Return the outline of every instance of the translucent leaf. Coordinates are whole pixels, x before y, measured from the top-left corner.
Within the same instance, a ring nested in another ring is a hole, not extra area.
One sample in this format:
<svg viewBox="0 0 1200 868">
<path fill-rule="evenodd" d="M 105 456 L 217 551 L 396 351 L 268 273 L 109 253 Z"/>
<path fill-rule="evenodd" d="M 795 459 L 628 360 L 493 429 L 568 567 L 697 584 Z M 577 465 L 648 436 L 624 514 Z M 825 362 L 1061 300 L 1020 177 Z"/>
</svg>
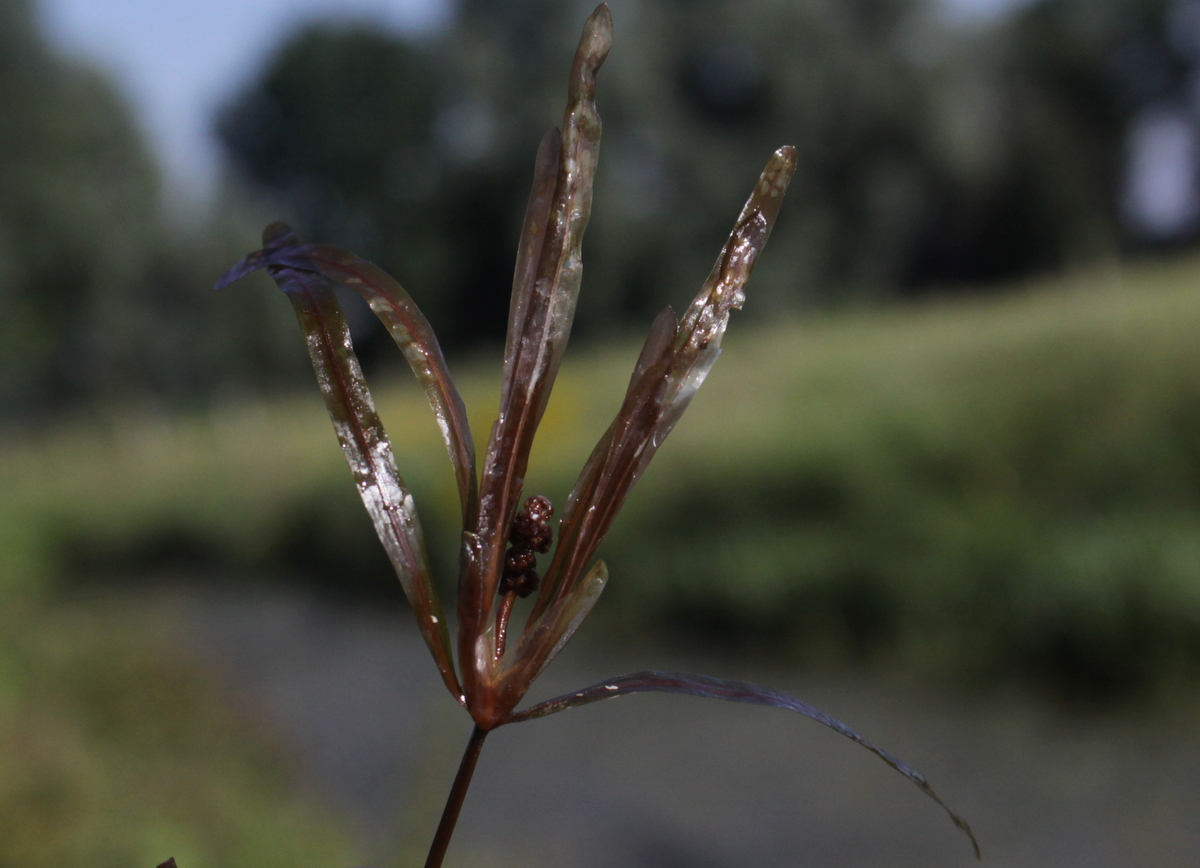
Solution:
<svg viewBox="0 0 1200 868">
<path fill-rule="evenodd" d="M 979 846 L 968 823 L 948 806 L 936 793 L 923 775 L 896 757 L 873 744 L 850 727 L 811 705 L 787 693 L 746 682 L 725 680 L 694 674 L 652 671 L 645 671 L 609 679 L 581 690 L 545 701 L 510 716 L 504 723 L 522 722 L 595 702 L 639 692 L 673 693 L 781 708 L 798 713 L 818 722 L 869 750 L 913 783 L 940 806 L 971 841 L 977 860 L 980 856 Z"/>
<path fill-rule="evenodd" d="M 432 328 L 413 300 L 398 282 L 380 268 L 342 249 L 326 245 L 307 245 L 296 251 L 308 259 L 322 274 L 359 293 L 386 327 L 424 389 L 433 410 L 455 470 L 464 526 L 473 521 L 477 494 L 474 445 L 469 426 L 465 406 L 450 374 L 438 342 Z"/>
<path fill-rule="evenodd" d="M 266 250 L 258 250 L 247 255 L 228 271 L 215 283 L 214 288 L 220 290 L 225 288 L 234 282 L 266 265 L 266 258 L 268 254 Z"/>
<path fill-rule="evenodd" d="M 442 606 L 429 572 L 424 540 L 413 500 L 396 467 L 392 447 L 380 421 L 354 351 L 348 329 L 330 279 L 318 273 L 315 264 L 307 260 L 294 243 L 294 235 L 282 224 L 271 224 L 264 233 L 264 250 L 246 259 L 230 273 L 239 276 L 248 272 L 246 263 L 266 267 L 295 309 L 328 411 L 363 502 L 414 611 L 420 629 L 448 688 L 460 702 L 465 701 L 453 667 L 450 642 Z"/>
<path fill-rule="evenodd" d="M 503 390 L 500 403 L 505 406 L 513 381 L 518 349 L 536 284 L 536 280 L 558 177 L 562 140 L 559 130 L 553 129 L 545 134 L 540 144 L 535 161 L 534 180 L 523 223 L 514 271 L 504 362 Z"/>
<path fill-rule="evenodd" d="M 595 77 L 611 46 L 611 14 L 603 4 L 587 21 L 572 66 L 566 110 L 561 138 L 552 134 L 543 141 L 516 271 L 500 411 L 490 436 L 481 483 L 479 519 L 474 529 L 487 547 L 459 587 L 460 651 L 469 694 L 475 679 L 491 682 L 494 660 L 491 654 L 476 653 L 477 639 L 491 615 L 509 529 L 521 495 L 533 437 L 544 411 L 569 336 L 582 272 L 581 242 L 591 209 L 593 179 L 602 127 L 594 105 Z M 552 197 L 547 197 L 551 172 L 556 172 Z M 560 145 L 557 159 L 549 156 L 556 139 Z"/>
<path fill-rule="evenodd" d="M 653 323 L 634 368 L 626 394 L 626 398 L 630 397 L 650 368 L 661 360 L 668 348 L 673 344 L 677 331 L 677 321 L 672 307 L 668 306 L 659 313 Z"/>
<path fill-rule="evenodd" d="M 717 358 L 731 309 L 740 308 L 744 298 L 744 287 L 769 235 L 797 161 L 793 147 L 780 148 L 769 161 L 744 207 L 707 281 L 678 324 L 668 308 L 657 317 L 638 360 L 620 412 L 592 453 L 568 499 L 560 527 L 559 540 L 530 621 L 530 627 L 556 601 L 573 592 L 575 578 L 592 558 L 634 484 L 676 423 Z"/>
<path fill-rule="evenodd" d="M 511 668 L 505 672 L 500 701 L 511 708 L 520 701 L 528 687 L 559 653 L 586 618 L 608 582 L 608 570 L 603 560 L 596 562 L 581 581 L 573 594 L 561 600 L 544 618 L 540 619 L 536 628 L 523 635 Z"/>
<path fill-rule="evenodd" d="M 272 223 L 264 233 L 264 248 L 247 256 L 217 283 L 219 289 L 258 268 L 291 269 L 295 271 L 320 273 L 360 294 L 388 330 L 421 384 L 432 407 L 455 471 L 465 525 L 471 520 L 476 506 L 477 488 L 474 447 L 464 404 L 450 374 L 432 327 L 403 287 L 383 270 L 352 253 L 329 245 L 301 245 L 286 224 Z"/>
</svg>

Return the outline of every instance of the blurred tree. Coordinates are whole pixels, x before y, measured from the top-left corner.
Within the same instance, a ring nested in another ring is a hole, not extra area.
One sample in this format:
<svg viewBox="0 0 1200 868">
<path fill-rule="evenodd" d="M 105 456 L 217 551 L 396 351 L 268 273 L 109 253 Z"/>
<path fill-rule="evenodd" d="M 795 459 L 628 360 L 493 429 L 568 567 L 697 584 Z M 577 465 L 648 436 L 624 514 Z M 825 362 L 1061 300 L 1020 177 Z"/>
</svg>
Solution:
<svg viewBox="0 0 1200 868">
<path fill-rule="evenodd" d="M 1165 240 L 1190 242 L 1196 239 L 1196 215 L 1176 214 L 1177 224 L 1148 234 L 1130 220 L 1128 192 L 1137 159 L 1135 131 L 1146 114 L 1180 120 L 1190 141 L 1190 164 L 1186 142 L 1181 165 L 1168 165 L 1161 154 L 1146 154 L 1162 187 L 1147 195 L 1167 195 L 1184 204 L 1197 198 L 1197 83 L 1200 79 L 1200 5 L 1192 0 L 1041 0 L 1023 10 L 1001 29 L 962 36 L 931 70 L 931 129 L 938 132 L 936 164 L 940 167 L 933 214 L 912 253 L 906 281 L 911 284 L 994 280 L 1076 264 Z"/>
<path fill-rule="evenodd" d="M 193 402 L 221 388 L 255 388 L 289 379 L 291 372 L 302 373 L 303 354 L 294 345 L 286 303 L 239 301 L 237 317 L 229 317 L 224 300 L 210 291 L 219 270 L 254 241 L 236 207 L 210 225 L 202 223 L 190 230 L 163 225 L 156 171 L 127 106 L 109 82 L 96 71 L 53 54 L 39 39 L 28 0 L 0 0 L 0 243 L 0 413 L 11 420 L 16 413 L 45 412 L 86 403 L 145 401 Z"/>
<path fill-rule="evenodd" d="M 1118 253 L 1134 245 L 1195 241 L 1200 210 L 1200 88 L 1200 4 L 1194 0 L 1040 0 L 999 27 L 967 32 L 939 24 L 927 0 L 614 0 L 619 36 L 598 97 L 606 128 L 579 326 L 583 333 L 643 320 L 662 304 L 686 300 L 704 275 L 753 174 L 775 146 L 790 141 L 801 149 L 801 168 L 776 239 L 756 278 L 752 313 L 770 313 L 831 299 L 1007 278 Z M 344 244 L 383 264 L 407 284 L 451 345 L 500 339 L 513 251 L 537 140 L 562 109 L 561 73 L 590 0 L 463 0 L 455 27 L 438 40 L 416 44 L 361 27 L 315 26 L 294 36 L 220 117 L 217 127 L 238 172 L 313 237 Z M 240 299 L 237 318 L 207 288 L 222 265 L 252 243 L 244 207 L 227 198 L 217 223 L 186 231 L 162 225 L 156 172 L 123 100 L 98 72 L 50 53 L 37 37 L 28 0 L 0 1 L 0 412 L 145 397 L 189 403 L 223 389 L 256 389 L 304 377 L 303 357 L 292 342 L 286 307 L 272 297 Z M 1175 191 L 1174 224 L 1130 220 L 1130 199 L 1152 195 Z M 1156 153 L 1164 125 L 1184 163 L 1173 177 Z"/>
<path fill-rule="evenodd" d="M 921 98 L 920 81 L 892 44 L 913 3 L 906 0 L 782 0 L 635 2 L 615 2 L 619 37 L 599 97 L 607 131 L 588 251 L 589 291 L 582 296 L 581 326 L 610 323 L 688 298 L 705 275 L 728 227 L 720 216 L 736 209 L 773 148 L 792 141 L 803 149 L 799 195 L 756 284 L 759 310 L 793 306 L 797 296 L 850 287 L 874 291 L 895 276 L 916 224 L 922 193 L 919 116 L 910 109 Z M 310 236 L 353 246 L 397 273 L 453 342 L 500 335 L 515 240 L 537 140 L 562 111 L 561 74 L 585 13 L 583 6 L 533 0 L 465 1 L 454 29 L 437 45 L 419 45 L 357 28 L 314 27 L 298 35 L 275 56 L 260 79 L 221 113 L 218 130 L 240 174 L 277 196 Z"/>
<path fill-rule="evenodd" d="M 581 297 L 580 331 L 609 327 L 685 300 L 706 274 L 733 210 L 770 152 L 784 142 L 800 147 L 800 169 L 769 254 L 756 277 L 752 312 L 774 313 L 803 304 L 1007 278 L 1117 254 L 1128 241 L 1119 208 L 1130 125 L 1145 105 L 1179 89 L 1191 69 L 1167 28 L 1168 11 L 1193 0 L 1041 0 L 1001 25 L 972 30 L 948 25 L 928 0 L 613 0 L 618 36 L 597 97 L 606 128 L 586 257 L 589 289 Z M 359 29 L 315 28 L 298 35 L 277 55 L 261 78 L 222 114 L 219 128 L 236 167 L 282 200 L 313 237 L 341 242 L 379 260 L 408 284 L 452 343 L 498 337 L 506 302 L 511 258 L 537 140 L 562 109 L 561 71 L 592 0 L 461 0 L 455 25 L 439 42 L 418 45 Z"/>
<path fill-rule="evenodd" d="M 437 57 L 403 41 L 364 26 L 341 27 L 312 26 L 292 38 L 269 63 L 262 77 L 221 112 L 215 125 L 239 176 L 270 195 L 308 237 L 340 244 L 384 265 L 406 283 L 435 320 L 443 319 L 447 288 L 462 277 L 466 239 L 451 239 L 442 163 L 432 141 L 439 77 Z"/>
<path fill-rule="evenodd" d="M 8 404 L 53 402 L 92 391 L 105 376 L 111 352 L 102 330 L 111 322 L 137 276 L 155 216 L 156 178 L 124 106 L 106 82 L 89 70 L 70 65 L 49 54 L 36 38 L 29 4 L 23 0 L 0 0 L 0 167 L 0 299 L 5 311 L 0 323 L 0 388 Z"/>
<path fill-rule="evenodd" d="M 793 309 L 799 304 L 876 295 L 890 289 L 921 219 L 927 187 L 920 108 L 924 99 L 921 72 L 896 46 L 919 4 L 905 0 L 756 0 L 736 3 L 717 0 L 646 2 L 630 5 L 630 20 L 621 31 L 629 46 L 615 52 L 607 182 L 611 193 L 598 199 L 596 243 L 606 274 L 599 282 L 619 288 L 616 311 L 638 311 L 640 317 L 667 302 L 683 302 L 706 275 L 726 227 L 723 215 L 738 207 L 762 162 L 780 144 L 796 144 L 800 157 L 798 172 L 767 257 L 755 277 L 753 310 L 764 313 Z"/>
</svg>

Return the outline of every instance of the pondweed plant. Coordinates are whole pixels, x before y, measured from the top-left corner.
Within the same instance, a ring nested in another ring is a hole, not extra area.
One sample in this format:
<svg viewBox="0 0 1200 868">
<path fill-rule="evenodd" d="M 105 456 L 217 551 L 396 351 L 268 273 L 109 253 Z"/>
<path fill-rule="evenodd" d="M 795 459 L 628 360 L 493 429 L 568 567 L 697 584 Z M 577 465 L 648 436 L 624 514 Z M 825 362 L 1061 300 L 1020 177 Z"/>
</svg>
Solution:
<svg viewBox="0 0 1200 868">
<path fill-rule="evenodd" d="M 441 866 L 486 736 L 492 730 L 601 700 L 646 691 L 680 693 L 788 709 L 818 721 L 876 754 L 937 802 L 978 847 L 967 823 L 944 804 L 921 774 L 832 717 L 793 696 L 758 685 L 683 673 L 647 671 L 617 677 L 518 711 L 517 707 L 534 681 L 581 625 L 608 581 L 604 562 L 593 558 L 629 492 L 684 411 L 716 359 L 731 311 L 743 305 L 744 287 L 767 240 L 797 161 L 793 147 L 782 147 L 772 156 L 744 207 L 704 287 L 680 319 L 668 307 L 655 320 L 638 359 L 619 413 L 591 454 L 567 500 L 554 542 L 551 501 L 536 495 L 521 502 L 528 457 L 567 343 L 581 278 L 581 241 L 589 217 L 601 126 L 594 104 L 595 77 L 611 45 L 612 22 L 605 4 L 588 19 L 572 65 L 563 127 L 543 137 L 518 249 L 505 350 L 500 406 L 479 477 L 465 409 L 429 324 L 404 289 L 384 271 L 346 251 L 320 244 L 301 245 L 286 224 L 273 223 L 264 230 L 263 249 L 247 256 L 218 283 L 220 287 L 264 267 L 294 305 L 335 430 L 361 496 L 401 582 L 445 685 L 475 723 L 425 866 Z M 395 464 L 392 447 L 376 412 L 334 290 L 338 284 L 359 292 L 389 331 L 426 391 L 455 469 L 463 526 L 457 598 L 457 668 L 446 617 L 430 572 L 415 504 Z M 516 643 L 508 641 L 515 600 L 533 595 L 532 606 Z M 552 550 L 549 566 L 539 576 L 536 558 Z"/>
</svg>

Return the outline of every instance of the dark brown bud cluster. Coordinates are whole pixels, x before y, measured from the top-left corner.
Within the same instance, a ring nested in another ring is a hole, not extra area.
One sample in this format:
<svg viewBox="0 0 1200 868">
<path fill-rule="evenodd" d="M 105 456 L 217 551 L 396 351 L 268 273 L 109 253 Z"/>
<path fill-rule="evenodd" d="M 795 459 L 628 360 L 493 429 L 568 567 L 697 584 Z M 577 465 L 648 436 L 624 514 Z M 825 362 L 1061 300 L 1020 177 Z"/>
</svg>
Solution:
<svg viewBox="0 0 1200 868">
<path fill-rule="evenodd" d="M 536 568 L 536 553 L 548 553 L 554 537 L 548 521 L 553 517 L 553 507 L 549 499 L 541 495 L 528 498 L 523 508 L 516 516 L 509 534 L 510 547 L 506 553 L 503 571 L 498 591 L 502 595 L 512 592 L 523 598 L 537 590 L 540 581 Z"/>
</svg>

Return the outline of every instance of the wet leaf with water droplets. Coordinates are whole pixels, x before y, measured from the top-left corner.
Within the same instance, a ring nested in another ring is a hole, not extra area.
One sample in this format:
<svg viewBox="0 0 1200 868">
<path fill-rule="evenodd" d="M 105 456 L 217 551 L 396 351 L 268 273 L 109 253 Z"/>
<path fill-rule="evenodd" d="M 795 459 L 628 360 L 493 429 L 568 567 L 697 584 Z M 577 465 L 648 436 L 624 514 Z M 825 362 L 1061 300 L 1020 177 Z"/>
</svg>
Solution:
<svg viewBox="0 0 1200 868">
<path fill-rule="evenodd" d="M 787 185 L 796 167 L 795 149 L 785 146 L 772 156 L 744 207 L 706 283 L 677 325 L 668 307 L 656 319 L 638 361 L 620 412 L 591 454 L 568 499 L 559 533 L 559 542 L 530 620 L 530 630 L 553 603 L 572 593 L 585 565 L 591 561 L 626 497 L 687 406 L 717 358 L 730 311 L 744 301 L 744 287 L 769 236 Z"/>
<path fill-rule="evenodd" d="M 421 632 L 452 695 L 461 702 L 464 697 L 455 672 L 442 606 L 430 574 L 421 530 L 413 499 L 396 467 L 392 447 L 376 411 L 352 345 L 350 334 L 331 282 L 295 243 L 294 235 L 282 224 L 271 224 L 264 233 L 264 250 L 250 256 L 231 272 L 235 277 L 249 272 L 246 263 L 266 268 L 294 307 L 338 439 L 362 499 L 414 611 Z"/>
<path fill-rule="evenodd" d="M 480 652 L 476 639 L 491 616 L 508 530 L 520 498 L 533 437 L 544 412 L 571 329 L 582 272 L 581 243 L 591 210 L 593 181 L 602 126 L 594 104 L 596 74 L 611 47 L 612 23 L 609 9 L 603 5 L 587 20 L 573 63 L 561 136 L 552 133 L 543 139 L 516 269 L 500 411 L 489 440 L 481 482 L 479 519 L 474 529 L 487 547 L 475 567 L 476 573 L 460 583 L 459 607 L 460 649 L 465 685 L 494 683 L 494 655 Z M 557 158 L 551 152 L 558 143 Z"/>
<path fill-rule="evenodd" d="M 323 275 L 344 285 L 361 295 L 388 330 L 424 389 L 434 413 L 455 470 L 464 525 L 472 521 L 477 501 L 477 486 L 474 445 L 464 404 L 450 374 L 438 342 L 432 328 L 413 300 L 398 282 L 380 268 L 347 251 L 327 245 L 307 245 L 299 250 Z"/>
</svg>

